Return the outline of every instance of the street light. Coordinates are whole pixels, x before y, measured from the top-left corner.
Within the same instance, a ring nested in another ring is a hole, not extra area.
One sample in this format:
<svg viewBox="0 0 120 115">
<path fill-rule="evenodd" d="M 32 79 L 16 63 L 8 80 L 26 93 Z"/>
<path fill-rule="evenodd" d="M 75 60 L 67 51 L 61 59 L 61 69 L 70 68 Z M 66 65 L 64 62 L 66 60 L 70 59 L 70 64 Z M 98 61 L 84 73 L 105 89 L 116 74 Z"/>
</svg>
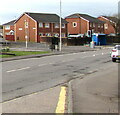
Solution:
<svg viewBox="0 0 120 115">
<path fill-rule="evenodd" d="M 26 19 L 25 22 L 25 36 L 26 44 L 26 48 L 28 48 L 28 31 L 27 33 L 28 23 Z"/>
<path fill-rule="evenodd" d="M 59 47 L 59 51 L 61 51 L 62 44 L 61 33 L 61 0 L 60 1 L 60 40 Z"/>
</svg>

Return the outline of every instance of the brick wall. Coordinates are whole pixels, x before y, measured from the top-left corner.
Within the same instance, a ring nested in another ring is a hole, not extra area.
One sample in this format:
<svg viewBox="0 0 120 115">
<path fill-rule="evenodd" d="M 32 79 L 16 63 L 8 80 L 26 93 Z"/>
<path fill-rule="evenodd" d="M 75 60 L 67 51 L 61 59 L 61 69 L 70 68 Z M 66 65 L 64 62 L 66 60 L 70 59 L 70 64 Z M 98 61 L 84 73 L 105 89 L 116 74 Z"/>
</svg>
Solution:
<svg viewBox="0 0 120 115">
<path fill-rule="evenodd" d="M 109 21 L 110 20 L 107 20 L 101 17 L 97 18 L 102 21 L 103 21 L 107 22 L 105 24 L 107 24 L 108 28 L 109 29 L 104 28 L 104 33 L 106 34 L 115 33 L 115 29 L 114 28 Z M 104 25 L 104 26 L 105 26 L 106 25 Z"/>
<path fill-rule="evenodd" d="M 25 36 L 28 36 L 28 41 L 31 42 L 36 42 L 37 41 L 36 38 L 36 28 L 37 30 L 36 26 L 36 22 L 26 15 L 25 14 L 16 22 L 15 27 L 15 40 L 18 41 L 26 41 Z M 26 23 L 26 28 L 25 26 Z M 27 26 L 28 24 L 28 28 Z"/>
</svg>

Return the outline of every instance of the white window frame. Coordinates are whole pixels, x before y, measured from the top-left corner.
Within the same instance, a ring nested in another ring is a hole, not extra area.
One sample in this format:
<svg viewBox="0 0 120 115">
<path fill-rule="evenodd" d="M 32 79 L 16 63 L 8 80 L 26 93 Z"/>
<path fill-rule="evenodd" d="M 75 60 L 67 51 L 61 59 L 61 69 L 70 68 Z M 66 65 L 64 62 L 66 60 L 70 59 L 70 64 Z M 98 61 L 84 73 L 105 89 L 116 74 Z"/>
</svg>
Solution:
<svg viewBox="0 0 120 115">
<path fill-rule="evenodd" d="M 63 27 L 61 28 L 65 28 L 65 24 L 63 22 L 61 26 Z"/>
<path fill-rule="evenodd" d="M 90 27 L 93 27 L 93 25 L 94 24 L 90 23 Z"/>
<path fill-rule="evenodd" d="M 10 30 L 10 25 L 6 25 L 5 28 L 5 30 Z"/>
<path fill-rule="evenodd" d="M 55 23 L 54 27 L 55 25 L 55 28 L 59 28 L 59 23 Z"/>
<path fill-rule="evenodd" d="M 93 27 L 95 27 L 95 23 L 93 23 Z"/>
<path fill-rule="evenodd" d="M 108 24 L 104 24 L 104 29 L 108 29 Z"/>
<path fill-rule="evenodd" d="M 45 28 L 49 28 L 50 26 L 50 24 L 49 23 L 45 23 Z"/>
<path fill-rule="evenodd" d="M 51 35 L 51 33 L 46 33 L 45 35 L 48 37 L 52 36 Z"/>
<path fill-rule="evenodd" d="M 59 37 L 59 33 L 54 33 L 55 38 L 56 37 Z"/>
<path fill-rule="evenodd" d="M 39 24 L 39 28 L 42 28 L 43 27 L 43 23 L 41 21 Z"/>
<path fill-rule="evenodd" d="M 77 22 L 74 22 L 72 23 L 73 27 L 77 27 Z"/>
</svg>

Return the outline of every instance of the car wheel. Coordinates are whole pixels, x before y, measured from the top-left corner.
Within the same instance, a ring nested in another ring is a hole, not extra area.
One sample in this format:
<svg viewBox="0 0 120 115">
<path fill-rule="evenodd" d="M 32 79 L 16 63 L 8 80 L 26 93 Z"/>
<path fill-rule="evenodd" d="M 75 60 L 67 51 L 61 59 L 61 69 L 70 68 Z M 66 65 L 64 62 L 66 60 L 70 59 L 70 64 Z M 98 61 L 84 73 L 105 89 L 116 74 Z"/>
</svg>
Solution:
<svg viewBox="0 0 120 115">
<path fill-rule="evenodd" d="M 114 58 L 111 59 L 113 60 L 111 61 L 116 62 L 116 59 Z"/>
</svg>

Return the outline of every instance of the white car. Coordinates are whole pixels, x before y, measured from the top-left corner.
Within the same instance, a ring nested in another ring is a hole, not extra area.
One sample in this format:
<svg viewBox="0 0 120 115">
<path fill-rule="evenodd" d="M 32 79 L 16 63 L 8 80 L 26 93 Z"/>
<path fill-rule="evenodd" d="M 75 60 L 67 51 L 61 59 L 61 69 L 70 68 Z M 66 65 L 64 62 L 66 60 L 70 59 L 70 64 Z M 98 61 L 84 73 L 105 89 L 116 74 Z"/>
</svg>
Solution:
<svg viewBox="0 0 120 115">
<path fill-rule="evenodd" d="M 113 63 L 114 62 L 116 62 L 116 60 L 120 60 L 120 45 L 116 45 L 112 50 L 111 55 Z"/>
</svg>

